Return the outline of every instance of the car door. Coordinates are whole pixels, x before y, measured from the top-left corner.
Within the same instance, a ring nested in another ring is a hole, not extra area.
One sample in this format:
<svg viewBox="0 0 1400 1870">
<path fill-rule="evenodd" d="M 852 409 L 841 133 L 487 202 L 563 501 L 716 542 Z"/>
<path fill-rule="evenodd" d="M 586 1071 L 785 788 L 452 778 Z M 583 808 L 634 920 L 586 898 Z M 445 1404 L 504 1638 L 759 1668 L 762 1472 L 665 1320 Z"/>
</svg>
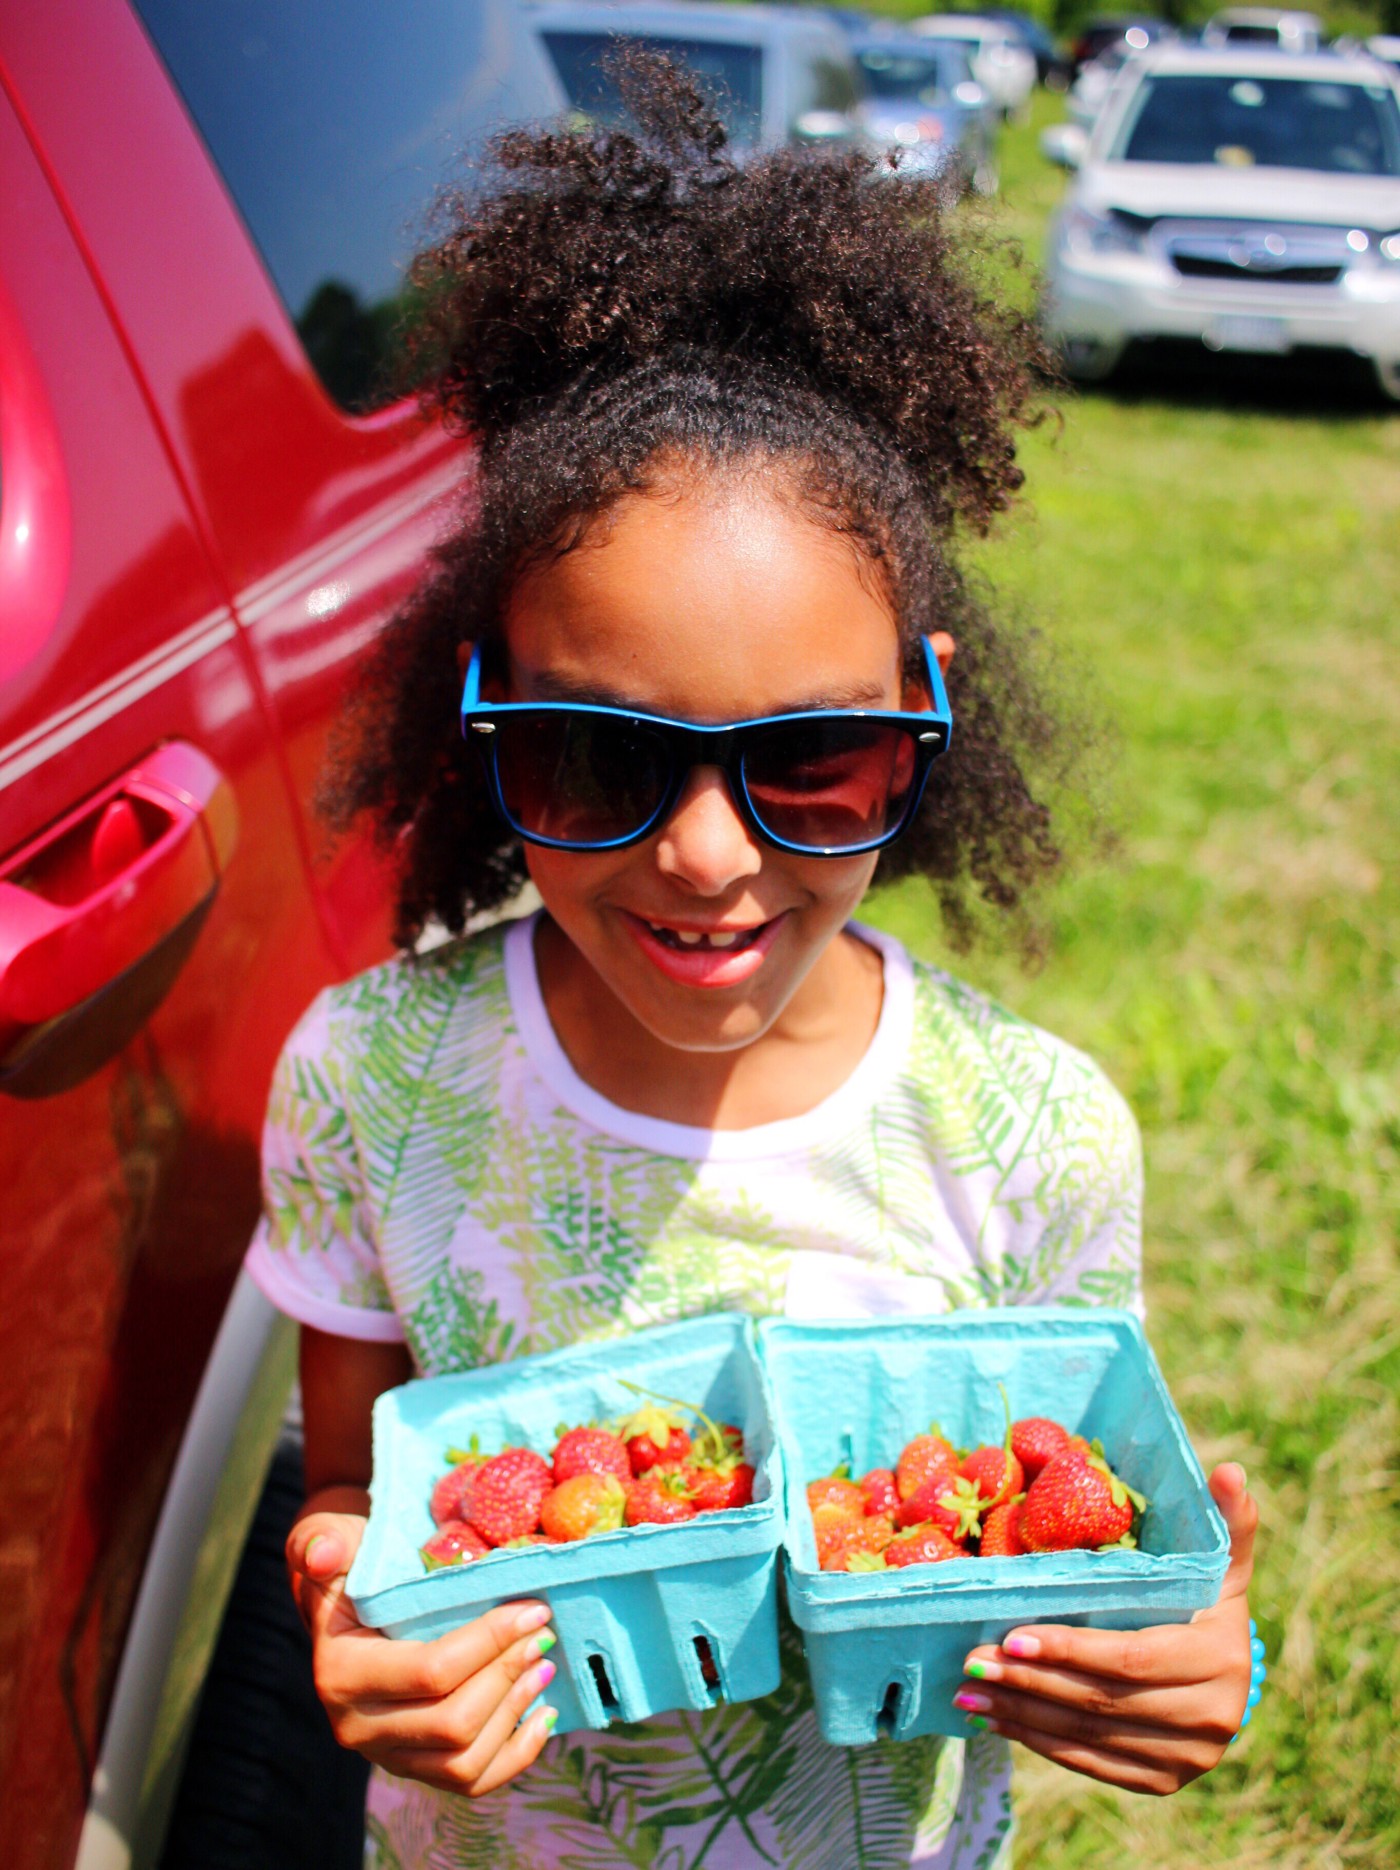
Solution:
<svg viewBox="0 0 1400 1870">
<path fill-rule="evenodd" d="M 298 1008 L 335 967 L 317 922 L 298 836 L 252 661 L 133 362 L 14 81 L 0 30 L 0 795 L 0 1233 L 5 1298 L 0 1317 L 0 1862 L 9 1870 L 57 1870 L 71 1862 L 123 1635 L 182 1428 L 256 1213 L 256 1145 L 271 1060 Z"/>
<path fill-rule="evenodd" d="M 408 10 L 366 0 L 231 0 L 194 9 L 183 0 L 135 0 L 134 6 L 51 0 L 21 35 L 36 108 L 170 440 L 171 449 L 254 655 L 257 677 L 276 722 L 328 938 L 349 971 L 386 951 L 390 898 L 385 868 L 363 837 L 327 846 L 314 811 L 329 731 L 351 692 L 367 644 L 422 571 L 433 542 L 449 522 L 470 460 L 461 441 L 424 422 L 394 376 L 392 334 L 404 301 L 403 265 L 426 230 L 428 203 L 495 127 L 552 115 L 564 105 L 559 84 L 514 0 L 419 0 Z M 104 153 L 123 146 L 132 188 L 162 209 L 134 225 Z M 61 64 L 51 49 L 66 38 L 75 56 Z"/>
</svg>

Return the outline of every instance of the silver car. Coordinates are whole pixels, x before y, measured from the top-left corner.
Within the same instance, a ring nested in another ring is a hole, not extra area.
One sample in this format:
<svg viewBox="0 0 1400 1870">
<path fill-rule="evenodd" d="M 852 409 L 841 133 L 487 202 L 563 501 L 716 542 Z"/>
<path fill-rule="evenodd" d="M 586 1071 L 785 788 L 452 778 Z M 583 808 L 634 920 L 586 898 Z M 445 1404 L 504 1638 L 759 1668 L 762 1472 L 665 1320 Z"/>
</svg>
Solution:
<svg viewBox="0 0 1400 1870">
<path fill-rule="evenodd" d="M 607 52 L 619 44 L 641 44 L 688 66 L 714 99 L 737 157 L 787 144 L 871 148 L 863 116 L 864 90 L 841 29 L 815 10 L 762 5 L 739 6 L 660 0 L 541 0 L 527 10 L 576 114 L 592 123 L 620 122 L 621 102 L 607 66 Z"/>
<path fill-rule="evenodd" d="M 981 85 L 974 80 L 964 47 L 954 42 L 932 42 L 903 33 L 873 28 L 851 32 L 850 47 L 870 93 L 864 116 L 870 133 L 882 147 L 898 151 L 897 175 L 919 177 L 934 176 L 957 190 L 970 186 L 983 195 L 994 194 L 998 185 L 995 114 Z"/>
<path fill-rule="evenodd" d="M 1285 354 L 1308 347 L 1349 351 L 1371 360 L 1384 393 L 1400 401 L 1400 90 L 1376 62 L 1359 58 L 1173 47 L 1144 54 L 1126 65 L 1087 141 L 1069 125 L 1045 140 L 1046 153 L 1081 170 L 1051 228 L 1044 321 L 1072 376 L 1095 380 L 1110 374 L 1130 342 L 1168 338 L 1201 340 L 1210 350 Z"/>
</svg>

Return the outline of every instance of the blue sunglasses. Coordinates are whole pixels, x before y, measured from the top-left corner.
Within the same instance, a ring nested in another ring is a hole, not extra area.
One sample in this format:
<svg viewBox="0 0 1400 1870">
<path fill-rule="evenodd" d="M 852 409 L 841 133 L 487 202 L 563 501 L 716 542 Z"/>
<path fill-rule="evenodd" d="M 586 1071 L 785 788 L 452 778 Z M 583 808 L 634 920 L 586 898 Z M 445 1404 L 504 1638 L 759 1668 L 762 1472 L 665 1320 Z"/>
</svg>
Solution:
<svg viewBox="0 0 1400 1870">
<path fill-rule="evenodd" d="M 462 731 L 478 750 L 496 809 L 510 829 L 527 842 L 553 849 L 597 852 L 625 847 L 649 837 L 669 816 L 693 767 L 710 766 L 722 770 L 736 806 L 753 832 L 778 849 L 810 856 L 847 856 L 879 849 L 903 833 L 917 811 L 932 762 L 950 745 L 952 718 L 940 670 L 928 639 L 921 639 L 931 710 L 919 713 L 856 709 L 813 710 L 718 725 L 699 725 L 615 707 L 562 702 L 485 703 L 480 700 L 481 650 L 477 645 L 467 671 L 461 707 Z"/>
</svg>

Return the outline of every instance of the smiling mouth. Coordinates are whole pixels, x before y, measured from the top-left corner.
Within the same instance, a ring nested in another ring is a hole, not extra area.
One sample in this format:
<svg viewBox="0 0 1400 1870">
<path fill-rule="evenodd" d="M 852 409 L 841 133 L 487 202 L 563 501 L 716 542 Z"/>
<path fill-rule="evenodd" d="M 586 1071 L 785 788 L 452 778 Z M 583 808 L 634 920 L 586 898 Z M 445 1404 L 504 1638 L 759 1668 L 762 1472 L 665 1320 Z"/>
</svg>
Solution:
<svg viewBox="0 0 1400 1870">
<path fill-rule="evenodd" d="M 770 924 L 765 922 L 746 929 L 715 930 L 707 932 L 696 930 L 684 930 L 648 921 L 646 925 L 651 934 L 664 946 L 679 952 L 703 952 L 710 951 L 739 952 L 751 946 Z"/>
</svg>

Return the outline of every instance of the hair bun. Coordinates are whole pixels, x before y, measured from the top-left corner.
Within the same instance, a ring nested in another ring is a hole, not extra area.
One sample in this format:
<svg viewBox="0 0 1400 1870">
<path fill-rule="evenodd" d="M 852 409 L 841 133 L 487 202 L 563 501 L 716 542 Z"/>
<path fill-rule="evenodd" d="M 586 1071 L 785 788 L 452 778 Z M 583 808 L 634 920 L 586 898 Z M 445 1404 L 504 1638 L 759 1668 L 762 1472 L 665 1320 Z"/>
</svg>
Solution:
<svg viewBox="0 0 1400 1870">
<path fill-rule="evenodd" d="M 1021 482 L 1008 425 L 1025 412 L 1037 348 L 1024 321 L 981 304 L 957 260 L 935 184 L 879 178 L 864 155 L 766 154 L 739 166 L 729 153 L 722 124 L 689 75 L 662 56 L 634 48 L 613 58 L 635 131 L 512 131 L 496 140 L 489 188 L 443 201 L 444 236 L 414 264 L 424 308 L 415 340 L 415 365 L 430 401 L 451 424 L 490 445 L 542 405 L 664 359 L 693 357 L 742 374 L 746 364 L 839 402 L 862 426 L 877 426 L 927 488 L 934 510 L 984 524 Z"/>
</svg>

